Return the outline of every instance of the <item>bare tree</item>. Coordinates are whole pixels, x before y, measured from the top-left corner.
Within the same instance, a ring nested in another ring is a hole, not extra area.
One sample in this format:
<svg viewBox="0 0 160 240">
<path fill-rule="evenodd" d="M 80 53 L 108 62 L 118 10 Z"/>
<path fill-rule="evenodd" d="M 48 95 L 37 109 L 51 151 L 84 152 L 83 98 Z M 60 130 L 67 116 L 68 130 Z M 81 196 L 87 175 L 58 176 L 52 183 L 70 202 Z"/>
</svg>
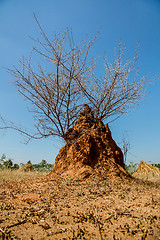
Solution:
<svg viewBox="0 0 160 240">
<path fill-rule="evenodd" d="M 124 158 L 124 162 L 126 165 L 127 157 L 128 153 L 131 147 L 131 145 L 129 139 L 127 135 L 126 136 L 124 135 L 122 139 L 122 149 Z"/>
<path fill-rule="evenodd" d="M 103 76 L 96 78 L 96 58 L 90 59 L 90 50 L 96 40 L 97 34 L 92 40 L 88 41 L 86 37 L 76 44 L 73 39 L 72 32 L 68 30 L 55 35 L 51 42 L 46 35 L 36 17 L 35 18 L 43 40 L 34 40 L 39 44 L 39 48 L 33 48 L 31 56 L 29 60 L 23 59 L 20 62 L 20 68 L 9 69 L 8 71 L 16 78 L 15 83 L 18 90 L 25 99 L 32 103 L 33 107 L 32 111 L 35 118 L 35 133 L 31 134 L 18 126 L 11 122 L 7 123 L 2 118 L 4 126 L 0 128 L 6 129 L 9 128 L 18 130 L 21 133 L 26 136 L 28 140 L 33 139 L 38 139 L 56 135 L 61 137 L 65 140 L 65 133 L 69 128 L 73 126 L 75 122 L 78 118 L 84 104 L 88 104 L 94 112 L 95 118 L 99 118 L 105 122 L 113 121 L 129 111 L 140 103 L 145 93 L 145 87 L 150 81 L 146 81 L 146 75 L 139 79 L 138 71 L 135 71 L 135 66 L 138 59 L 137 52 L 132 60 L 125 60 L 125 47 L 121 42 L 118 46 L 118 50 L 113 64 L 110 64 L 106 57 L 104 58 L 105 70 Z M 40 58 L 45 60 L 48 64 L 47 68 L 43 62 L 37 66 L 33 66 L 32 59 L 35 54 L 39 54 Z M 134 70 L 136 74 L 133 76 Z"/>
</svg>

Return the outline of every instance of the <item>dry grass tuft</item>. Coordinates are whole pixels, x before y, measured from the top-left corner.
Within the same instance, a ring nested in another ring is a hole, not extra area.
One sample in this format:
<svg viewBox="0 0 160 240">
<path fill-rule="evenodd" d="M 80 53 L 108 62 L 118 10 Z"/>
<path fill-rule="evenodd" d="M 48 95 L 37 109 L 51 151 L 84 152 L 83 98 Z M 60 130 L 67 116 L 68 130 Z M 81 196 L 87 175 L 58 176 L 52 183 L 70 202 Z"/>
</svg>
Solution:
<svg viewBox="0 0 160 240">
<path fill-rule="evenodd" d="M 35 179 L 40 177 L 44 177 L 49 173 L 46 171 L 34 171 L 26 172 L 22 172 L 18 170 L 2 169 L 4 170 L 0 170 L 0 182 L 7 181 L 19 181 L 24 180 Z"/>
</svg>

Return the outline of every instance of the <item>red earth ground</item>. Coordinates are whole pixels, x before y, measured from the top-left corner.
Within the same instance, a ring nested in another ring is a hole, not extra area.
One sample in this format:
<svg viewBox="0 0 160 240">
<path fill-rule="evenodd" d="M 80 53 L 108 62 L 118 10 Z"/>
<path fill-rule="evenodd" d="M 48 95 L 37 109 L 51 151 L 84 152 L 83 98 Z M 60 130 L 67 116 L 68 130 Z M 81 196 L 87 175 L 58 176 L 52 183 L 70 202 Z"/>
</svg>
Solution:
<svg viewBox="0 0 160 240">
<path fill-rule="evenodd" d="M 40 240 L 45 239 L 96 239 L 118 239 L 137 239 L 156 240 L 160 239 L 160 226 L 159 222 L 160 218 L 160 179 L 156 181 L 146 181 L 135 179 L 125 180 L 114 178 L 103 179 L 90 176 L 90 178 L 74 180 L 70 178 L 64 178 L 58 176 L 41 178 L 36 180 L 22 181 L 11 182 L 11 181 L 2 182 L 0 185 L 0 239 L 7 239 Z"/>
</svg>

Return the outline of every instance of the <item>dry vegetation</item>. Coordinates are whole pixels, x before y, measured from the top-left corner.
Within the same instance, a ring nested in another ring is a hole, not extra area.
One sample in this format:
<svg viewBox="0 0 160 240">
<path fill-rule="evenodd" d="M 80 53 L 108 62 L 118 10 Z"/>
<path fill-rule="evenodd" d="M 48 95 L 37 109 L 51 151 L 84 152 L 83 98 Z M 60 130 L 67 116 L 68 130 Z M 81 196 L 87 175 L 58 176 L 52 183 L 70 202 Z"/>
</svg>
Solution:
<svg viewBox="0 0 160 240">
<path fill-rule="evenodd" d="M 3 169 L 4 170 L 0 170 L 0 183 L 2 183 L 8 181 L 20 181 L 24 180 L 35 179 L 39 177 L 43 177 L 47 175 L 49 173 L 46 171 L 36 171 L 22 172 L 19 170 Z"/>
<path fill-rule="evenodd" d="M 1 239 L 21 239 L 26 240 L 30 239 L 34 240 L 47 239 L 104 239 L 134 239 L 147 240 L 151 239 L 158 240 L 160 235 L 160 227 L 159 223 L 160 215 L 160 179 L 153 182 L 138 180 L 124 181 L 106 180 L 91 178 L 84 180 L 63 179 L 59 177 L 52 179 L 48 177 L 35 179 L 37 177 L 36 172 L 24 173 L 19 173 L 19 171 L 15 171 L 16 175 L 21 174 L 22 179 L 18 181 L 12 175 L 12 179 L 3 179 L 0 184 L 0 235 Z"/>
</svg>

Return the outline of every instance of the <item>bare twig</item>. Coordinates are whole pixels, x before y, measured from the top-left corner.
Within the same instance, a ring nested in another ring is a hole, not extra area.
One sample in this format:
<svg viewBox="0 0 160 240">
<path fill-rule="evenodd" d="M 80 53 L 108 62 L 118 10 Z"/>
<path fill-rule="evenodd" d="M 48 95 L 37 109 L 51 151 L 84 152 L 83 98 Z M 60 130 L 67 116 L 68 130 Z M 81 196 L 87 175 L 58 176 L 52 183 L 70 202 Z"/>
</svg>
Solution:
<svg viewBox="0 0 160 240">
<path fill-rule="evenodd" d="M 33 107 L 32 111 L 35 121 L 35 131 L 32 135 L 30 132 L 19 127 L 14 123 L 5 121 L 1 118 L 2 125 L 0 129 L 13 129 L 26 136 L 27 142 L 33 139 L 39 139 L 51 136 L 58 136 L 67 141 L 65 134 L 68 129 L 72 127 L 78 118 L 83 107 L 86 103 L 92 108 L 95 114 L 95 118 L 99 118 L 105 122 L 110 122 L 117 119 L 128 112 L 139 104 L 145 94 L 145 89 L 152 79 L 146 80 L 146 76 L 139 78 L 139 71 L 135 71 L 135 78 L 133 73 L 138 59 L 137 49 L 135 56 L 129 60 L 125 60 L 125 46 L 120 42 L 114 62 L 111 65 L 105 57 L 105 73 L 100 77 L 96 77 L 95 68 L 96 70 L 96 58 L 89 60 L 89 54 L 91 49 L 97 38 L 98 32 L 91 40 L 87 42 L 86 38 L 82 39 L 78 44 L 75 44 L 72 32 L 68 30 L 56 34 L 51 42 L 34 14 L 35 20 L 39 28 L 43 40 L 34 40 L 39 44 L 39 48 L 34 47 L 31 56 L 28 60 L 22 59 L 20 62 L 21 69 L 14 68 L 8 70 L 16 79 L 14 82 L 19 92 L 25 99 L 31 103 Z M 35 68 L 32 64 L 32 60 L 35 54 L 40 54 L 41 57 L 48 61 L 48 65 L 47 70 L 41 63 Z"/>
<path fill-rule="evenodd" d="M 27 219 L 25 219 L 23 220 L 9 226 L 7 226 L 7 229 L 17 226 L 23 224 L 27 222 Z"/>
</svg>

